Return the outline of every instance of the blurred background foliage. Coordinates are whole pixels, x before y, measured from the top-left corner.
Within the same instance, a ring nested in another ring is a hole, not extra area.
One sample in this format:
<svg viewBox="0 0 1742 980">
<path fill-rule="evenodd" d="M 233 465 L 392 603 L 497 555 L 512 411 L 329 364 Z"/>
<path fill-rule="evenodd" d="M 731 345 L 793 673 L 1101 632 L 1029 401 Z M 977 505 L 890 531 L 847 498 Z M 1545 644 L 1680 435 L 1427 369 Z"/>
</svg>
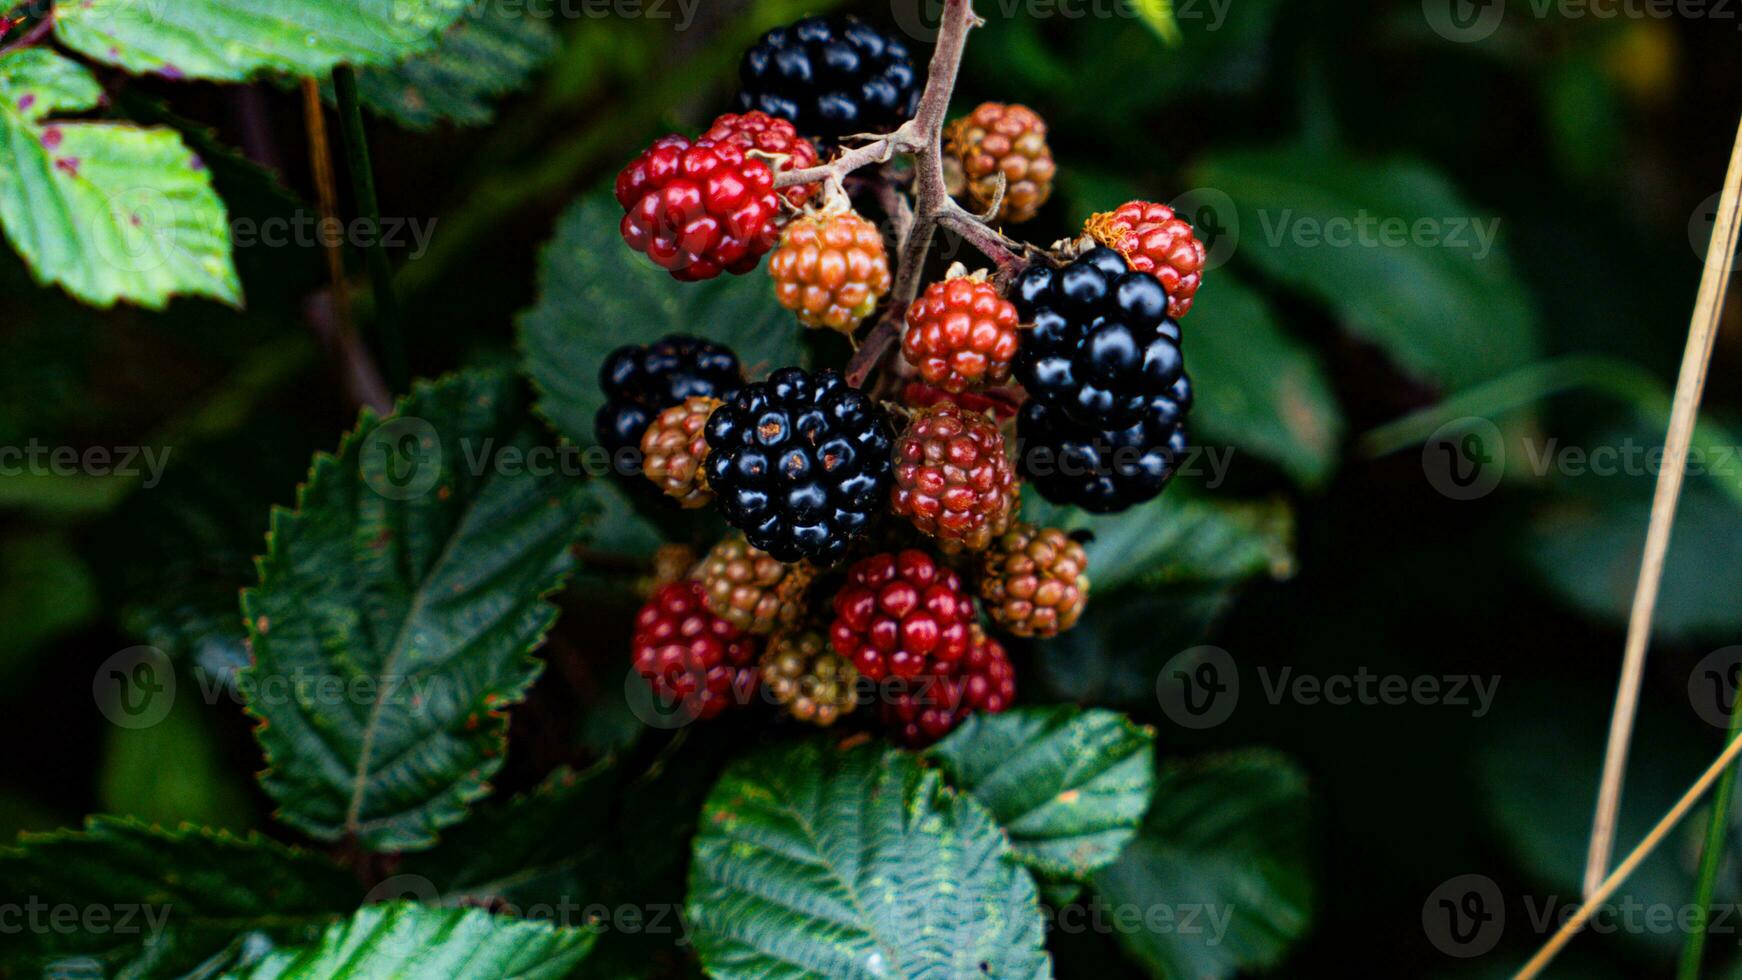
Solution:
<svg viewBox="0 0 1742 980">
<path fill-rule="evenodd" d="M 1511 895 L 1574 897 L 1653 475 L 1583 476 L 1529 465 L 1544 446 L 1657 444 L 1737 112 L 1736 20 L 1564 17 L 1513 2 L 1495 34 L 1473 44 L 1439 37 L 1417 3 L 1180 0 L 1175 47 L 1131 17 L 1039 18 L 1030 5 L 984 1 L 955 108 L 990 99 L 1026 102 L 1050 120 L 1063 188 L 1023 236 L 1043 243 L 1071 235 L 1089 213 L 1127 200 L 1216 191 L 1231 200 L 1205 232 L 1239 233 L 1186 323 L 1202 441 L 1236 450 L 1225 486 L 1171 490 L 1164 525 L 1103 533 L 1108 556 L 1166 531 L 1195 546 L 1189 561 L 1122 582 L 1117 560 L 1100 566 L 1095 611 L 1070 638 L 1024 651 L 1023 700 L 1112 703 L 1159 727 L 1164 760 L 1210 750 L 1282 747 L 1303 765 L 1314 808 L 1307 832 L 1318 896 L 1310 935 L 1281 962 L 1284 975 L 1346 975 L 1352 953 L 1376 975 L 1500 976 L 1540 941 L 1530 929 L 1510 929 L 1492 968 L 1465 968 L 1430 947 L 1419 923 L 1424 898 L 1444 879 L 1476 871 Z M 315 248 L 240 248 L 247 312 L 183 300 L 166 313 L 94 312 L 33 284 L 12 253 L 0 249 L 0 445 L 169 447 L 173 455 L 161 485 L 85 477 L 0 476 L 0 832 L 50 828 L 98 811 L 269 830 L 254 739 L 220 679 L 247 657 L 235 609 L 272 504 L 288 504 L 312 450 L 332 447 L 354 418 L 307 312 L 324 274 Z M 761 31 L 807 12 L 849 8 L 886 25 L 911 24 L 917 4 L 761 0 L 701 4 L 689 30 L 652 17 L 466 23 L 458 57 L 366 76 L 384 214 L 438 221 L 428 253 L 396 257 L 417 375 L 516 361 L 516 316 L 536 303 L 538 257 L 560 214 L 657 133 L 696 129 L 725 105 L 738 52 Z M 1742 500 L 1735 471 L 1691 480 L 1673 550 L 1628 788 L 1622 842 L 1635 840 L 1717 750 L 1720 735 L 1689 706 L 1688 677 L 1700 658 L 1742 634 Z M 232 216 L 260 219 L 312 207 L 296 93 L 270 85 L 231 89 L 111 77 L 116 109 L 202 138 Z M 635 732 L 616 684 L 632 598 L 622 591 L 572 592 L 547 656 L 554 666 L 514 723 L 517 750 L 500 783 L 520 789 L 550 768 L 621 749 Z M 1255 669 L 1301 673 L 1499 676 L 1495 707 L 1267 704 Z M 203 666 L 219 693 L 182 700 L 167 723 L 137 732 L 108 725 L 85 694 L 102 659 L 141 642 Z M 1285 212 L 1304 222 L 1359 215 L 1499 222 L 1494 249 L 1315 247 L 1267 233 Z M 1230 722 L 1198 733 L 1169 724 L 1154 700 L 1156 670 L 1179 650 L 1206 641 L 1232 652 L 1249 687 Z M 1500 427 L 1509 462 L 1498 490 L 1472 502 L 1442 496 L 1424 474 L 1420 443 L 1443 422 L 1475 415 Z M 1582 936 L 1563 961 L 1566 976 L 1618 977 L 1660 974 L 1680 935 Z M 1742 343 L 1732 314 L 1718 344 L 1702 439 L 1734 448 Z M 1687 902 L 1696 852 L 1694 821 L 1625 891 L 1646 901 Z M 1122 962 L 1109 937 L 1057 938 L 1066 975 Z M 1255 501 L 1200 527 L 1196 500 Z"/>
</svg>

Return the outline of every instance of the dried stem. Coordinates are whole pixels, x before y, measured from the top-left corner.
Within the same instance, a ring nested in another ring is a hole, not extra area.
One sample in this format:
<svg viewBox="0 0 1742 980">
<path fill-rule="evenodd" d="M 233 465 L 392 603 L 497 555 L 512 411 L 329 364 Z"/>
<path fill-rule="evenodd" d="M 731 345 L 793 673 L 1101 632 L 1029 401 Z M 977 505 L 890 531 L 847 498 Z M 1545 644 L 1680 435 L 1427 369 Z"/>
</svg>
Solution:
<svg viewBox="0 0 1742 980">
<path fill-rule="evenodd" d="M 1629 621 L 1622 671 L 1612 718 L 1584 878 L 1586 895 L 1593 893 L 1605 877 L 1612 851 L 1624 774 L 1641 685 L 1645 657 L 1690 446 L 1723 307 L 1723 302 L 1738 244 L 1739 213 L 1742 209 L 1742 131 L 1739 127 L 1716 216 L 1674 398 L 1664 457 L 1651 509 L 1645 548 Z"/>
<path fill-rule="evenodd" d="M 310 324 L 328 341 L 338 362 L 342 385 L 356 406 L 367 405 L 383 413 L 391 412 L 392 401 L 377 365 L 357 334 L 341 244 L 327 239 L 323 245 L 329 276 L 328 303 L 312 302 L 309 308 Z M 323 225 L 338 222 L 336 181 L 319 85 L 315 79 L 304 79 L 302 87 L 304 118 L 309 144 L 309 154 Z"/>
<path fill-rule="evenodd" d="M 1613 872 L 1599 882 L 1588 894 L 1584 903 L 1514 977 L 1514 980 L 1532 980 L 1539 975 L 1559 952 L 1588 922 L 1591 917 L 1663 841 L 1719 777 L 1733 766 L 1742 752 L 1742 740 L 1731 741 L 1718 757 Z"/>
</svg>

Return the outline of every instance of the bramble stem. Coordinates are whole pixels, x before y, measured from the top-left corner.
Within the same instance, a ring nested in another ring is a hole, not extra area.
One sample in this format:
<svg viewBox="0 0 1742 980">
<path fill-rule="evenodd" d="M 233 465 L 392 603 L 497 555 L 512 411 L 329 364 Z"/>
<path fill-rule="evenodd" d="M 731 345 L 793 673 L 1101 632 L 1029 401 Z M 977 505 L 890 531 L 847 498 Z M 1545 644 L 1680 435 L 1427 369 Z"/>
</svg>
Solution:
<svg viewBox="0 0 1742 980">
<path fill-rule="evenodd" d="M 822 170 L 838 167 L 856 168 L 887 159 L 895 152 L 904 150 L 914 155 L 914 201 L 911 226 L 900 246 L 894 284 L 885 311 L 864 339 L 845 372 L 848 383 L 859 387 L 885 360 L 894 348 L 906 310 L 918 294 L 927 258 L 939 224 L 948 221 L 950 227 L 998 263 L 1001 273 L 1009 268 L 1015 253 L 1004 244 L 1002 236 L 956 205 L 949 195 L 944 173 L 943 128 L 971 29 L 980 23 L 969 0 L 946 0 L 926 85 L 915 117 L 887 137 L 848 152 Z M 803 172 L 785 176 L 804 183 Z"/>
<path fill-rule="evenodd" d="M 1732 766 L 1725 769 L 1715 791 L 1700 862 L 1693 908 L 1695 915 L 1685 939 L 1677 974 L 1678 980 L 1699 980 L 1712 901 L 1730 827 L 1729 817 L 1737 779 L 1737 768 Z M 1726 747 L 1742 734 L 1742 706 L 1737 704 L 1733 693 L 1726 742 Z"/>
<path fill-rule="evenodd" d="M 393 285 L 393 272 L 380 235 L 381 217 L 355 72 L 351 68 L 342 66 L 334 70 L 333 81 L 349 169 L 357 208 L 368 225 L 364 233 L 372 240 L 366 252 L 372 285 L 375 315 L 391 387 L 398 393 L 405 392 L 410 381 L 406 346 Z"/>
</svg>

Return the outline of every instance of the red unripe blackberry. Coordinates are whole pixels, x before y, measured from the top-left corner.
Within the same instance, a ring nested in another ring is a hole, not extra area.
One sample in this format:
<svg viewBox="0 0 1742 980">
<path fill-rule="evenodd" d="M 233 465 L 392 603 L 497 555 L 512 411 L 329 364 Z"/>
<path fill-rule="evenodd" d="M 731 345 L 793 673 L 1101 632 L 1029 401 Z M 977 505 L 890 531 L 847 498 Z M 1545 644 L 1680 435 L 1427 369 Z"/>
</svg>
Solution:
<svg viewBox="0 0 1742 980">
<path fill-rule="evenodd" d="M 971 391 L 957 393 L 943 390 L 919 381 L 910 381 L 902 388 L 901 403 L 911 408 L 927 408 L 944 404 L 955 404 L 969 410 L 981 413 L 1002 421 L 1006 421 L 1015 417 L 1019 408 L 1018 404 L 996 399 Z"/>
<path fill-rule="evenodd" d="M 967 275 L 932 284 L 907 310 L 902 355 L 926 383 L 950 392 L 961 392 L 976 384 L 999 385 L 1011 378 L 1011 362 L 1018 352 L 1020 317 L 1015 305 L 1003 298 L 989 282 Z"/>
<path fill-rule="evenodd" d="M 741 114 L 730 113 L 719 116 L 701 138 L 717 142 L 736 142 L 748 149 L 777 158 L 769 161 L 776 175 L 789 171 L 806 169 L 817 165 L 819 158 L 815 145 L 799 135 L 792 122 L 760 111 L 752 111 Z M 801 207 L 820 186 L 816 183 L 791 186 L 779 192 L 782 199 L 793 208 Z"/>
<path fill-rule="evenodd" d="M 994 536 L 1004 533 L 1017 509 L 1019 485 L 1000 430 L 986 416 L 946 403 L 917 413 L 895 445 L 893 457 L 894 484 L 891 493 L 891 510 L 911 521 L 919 531 L 935 538 L 946 552 L 983 550 Z"/>
<path fill-rule="evenodd" d="M 657 589 L 637 617 L 632 646 L 633 668 L 648 680 L 655 694 L 669 703 L 681 703 L 692 719 L 711 719 L 733 704 L 747 703 L 757 684 L 758 642 L 707 610 L 700 584 L 688 581 L 669 584 Z"/>
<path fill-rule="evenodd" d="M 974 612 L 971 598 L 963 591 L 959 576 L 921 551 L 909 549 L 898 554 L 881 554 L 862 560 L 848 570 L 848 581 L 833 601 L 835 617 L 829 636 L 836 651 L 850 660 L 862 675 L 875 682 L 889 677 L 912 678 L 941 663 L 956 661 L 969 651 Z"/>
<path fill-rule="evenodd" d="M 919 749 L 940 740 L 973 713 L 1000 714 L 1012 705 L 1016 695 L 1015 672 L 1002 645 L 974 626 L 969 652 L 959 660 L 938 666 L 936 671 L 910 680 L 892 682 L 884 686 L 880 716 L 893 741 Z"/>
<path fill-rule="evenodd" d="M 673 135 L 658 140 L 618 175 L 615 195 L 626 212 L 619 229 L 626 242 L 682 281 L 713 279 L 723 271 L 741 274 L 751 271 L 775 242 L 779 201 L 774 188 L 774 171 L 768 163 L 748 155 L 748 150 L 737 141 L 716 142 Z"/>
<path fill-rule="evenodd" d="M 961 163 L 970 197 L 980 208 L 988 208 L 996 197 L 999 178 L 1002 174 L 1006 188 L 996 219 L 1017 223 L 1032 219 L 1051 195 L 1056 166 L 1046 139 L 1047 126 L 1039 114 L 1024 105 L 987 102 L 977 107 L 972 113 L 951 123 L 946 133 L 947 151 Z"/>
<path fill-rule="evenodd" d="M 796 219 L 788 225 L 768 266 L 775 283 L 777 300 L 808 327 L 834 329 L 850 336 L 872 312 L 893 283 L 884 241 L 876 225 L 852 211 L 832 214 L 825 213 Z"/>
<path fill-rule="evenodd" d="M 1086 223 L 1085 231 L 1097 241 L 1119 252 L 1133 270 L 1154 275 L 1162 284 L 1169 298 L 1168 316 L 1177 320 L 1186 315 L 1201 284 L 1207 251 L 1186 221 L 1177 217 L 1171 206 L 1134 200 L 1110 212 L 1094 214 Z"/>
</svg>

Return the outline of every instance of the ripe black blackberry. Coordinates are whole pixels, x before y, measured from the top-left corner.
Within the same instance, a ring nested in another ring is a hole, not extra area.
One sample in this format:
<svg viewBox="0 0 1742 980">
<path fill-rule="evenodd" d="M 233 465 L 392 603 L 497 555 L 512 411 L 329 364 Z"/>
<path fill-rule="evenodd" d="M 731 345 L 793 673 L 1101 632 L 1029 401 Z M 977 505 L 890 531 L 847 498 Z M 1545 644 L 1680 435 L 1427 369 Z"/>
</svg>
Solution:
<svg viewBox="0 0 1742 980">
<path fill-rule="evenodd" d="M 833 370 L 808 373 L 796 367 L 776 371 L 766 382 L 749 384 L 711 416 L 705 433 L 710 451 L 704 470 L 726 522 L 745 533 L 751 544 L 785 563 L 805 559 L 832 565 L 886 504 L 890 482 L 892 437 L 886 413 Z"/>
<path fill-rule="evenodd" d="M 629 345 L 619 348 L 607 358 L 601 370 L 600 383 L 607 400 L 595 417 L 595 433 L 600 445 L 610 451 L 614 459 L 625 450 L 639 455 L 641 439 L 653 419 L 663 410 L 683 403 L 691 397 L 730 399 L 744 381 L 737 356 L 727 348 L 696 337 L 672 334 L 648 346 Z"/>
<path fill-rule="evenodd" d="M 906 46 L 895 38 L 852 17 L 811 17 L 767 33 L 745 54 L 740 67 L 741 90 L 737 102 L 739 111 L 757 110 L 792 121 L 801 134 L 833 140 L 853 134 L 891 131 L 913 115 L 920 95 L 917 74 Z"/>
<path fill-rule="evenodd" d="M 1032 398 L 1082 428 L 1111 433 L 1137 424 L 1149 410 L 1153 399 L 1168 394 L 1183 376 L 1184 365 L 1178 324 L 1167 318 L 1168 295 L 1156 277 L 1131 270 L 1123 256 L 1105 246 L 1093 248 L 1063 268 L 1032 265 L 1017 278 L 1013 298 L 1024 323 L 1033 325 L 1022 336 L 1014 373 Z"/>
<path fill-rule="evenodd" d="M 1020 470 L 1044 497 L 1056 503 L 1074 505 L 1098 514 L 1123 510 L 1158 496 L 1175 474 L 1188 449 L 1186 422 L 1192 399 L 1190 380 L 1183 373 L 1166 394 L 1151 397 L 1140 420 L 1120 430 L 1101 432 L 1075 425 L 1056 410 L 1037 400 L 1026 401 L 1018 417 Z"/>
</svg>

